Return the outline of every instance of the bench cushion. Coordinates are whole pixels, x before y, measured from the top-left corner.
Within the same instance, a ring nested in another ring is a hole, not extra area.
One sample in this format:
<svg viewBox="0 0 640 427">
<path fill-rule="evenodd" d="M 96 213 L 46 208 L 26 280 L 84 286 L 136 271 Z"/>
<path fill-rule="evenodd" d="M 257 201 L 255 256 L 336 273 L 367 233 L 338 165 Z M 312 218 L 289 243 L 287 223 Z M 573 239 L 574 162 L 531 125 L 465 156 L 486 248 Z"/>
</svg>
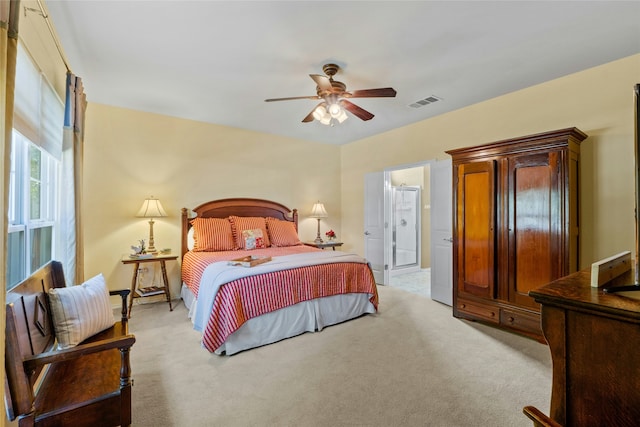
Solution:
<svg viewBox="0 0 640 427">
<path fill-rule="evenodd" d="M 103 275 L 99 274 L 80 285 L 61 288 L 49 288 L 49 294 L 55 332 L 59 348 L 63 349 L 75 346 L 87 338 L 113 325 L 114 319 L 109 299 L 109 293 Z"/>
</svg>

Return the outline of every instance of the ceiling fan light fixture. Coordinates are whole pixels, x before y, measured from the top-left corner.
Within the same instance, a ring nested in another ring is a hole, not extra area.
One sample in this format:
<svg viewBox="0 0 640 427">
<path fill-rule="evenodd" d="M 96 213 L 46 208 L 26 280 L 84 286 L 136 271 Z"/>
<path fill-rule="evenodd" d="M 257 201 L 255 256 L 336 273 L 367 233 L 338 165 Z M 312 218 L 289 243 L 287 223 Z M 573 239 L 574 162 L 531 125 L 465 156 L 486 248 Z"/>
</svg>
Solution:
<svg viewBox="0 0 640 427">
<path fill-rule="evenodd" d="M 328 108 L 329 113 L 332 117 L 337 119 L 343 112 L 342 108 L 338 105 L 339 104 L 334 103 L 330 105 L 329 106 L 329 110 Z"/>
<path fill-rule="evenodd" d="M 326 108 L 324 104 L 320 104 L 313 112 L 313 116 L 316 120 L 320 120 L 326 116 L 327 115 L 328 115 Z"/>
<path fill-rule="evenodd" d="M 325 125 L 330 125 L 332 117 L 328 111 L 327 112 L 326 104 L 322 103 L 324 104 L 319 105 L 312 113 L 313 117 L 321 123 Z"/>
<path fill-rule="evenodd" d="M 340 104 L 336 102 L 337 103 L 333 103 L 329 104 L 328 111 L 329 114 L 332 119 L 336 119 L 339 123 L 345 122 L 343 121 L 347 119 L 347 117 L 346 113 Z"/>
<path fill-rule="evenodd" d="M 310 99 L 321 100 L 321 103 L 302 119 L 302 123 L 308 123 L 316 120 L 325 125 L 329 125 L 333 126 L 335 122 L 343 123 L 347 118 L 346 110 L 363 121 L 371 120 L 374 115 L 344 98 L 396 97 L 396 92 L 393 88 L 389 87 L 351 91 L 347 92 L 346 87 L 344 83 L 333 80 L 333 76 L 338 72 L 340 67 L 335 64 L 327 64 L 323 66 L 323 70 L 326 75 L 308 74 L 316 84 L 316 95 L 265 99 L 266 102 L 280 101 L 302 99 Z"/>
</svg>

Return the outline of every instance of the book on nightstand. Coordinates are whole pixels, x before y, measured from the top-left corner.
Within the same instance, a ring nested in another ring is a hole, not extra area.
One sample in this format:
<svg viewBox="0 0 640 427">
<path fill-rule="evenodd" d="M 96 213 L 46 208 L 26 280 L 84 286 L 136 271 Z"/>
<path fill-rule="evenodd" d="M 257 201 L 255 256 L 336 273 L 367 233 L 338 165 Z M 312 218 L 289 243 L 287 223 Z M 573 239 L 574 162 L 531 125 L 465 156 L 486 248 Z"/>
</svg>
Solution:
<svg viewBox="0 0 640 427">
<path fill-rule="evenodd" d="M 152 254 L 131 254 L 130 253 L 129 258 L 136 259 L 146 259 L 153 258 L 154 255 Z"/>
<path fill-rule="evenodd" d="M 156 295 L 165 293 L 164 287 L 150 286 L 149 287 L 139 288 L 135 290 L 136 294 L 143 297 L 148 296 Z"/>
</svg>

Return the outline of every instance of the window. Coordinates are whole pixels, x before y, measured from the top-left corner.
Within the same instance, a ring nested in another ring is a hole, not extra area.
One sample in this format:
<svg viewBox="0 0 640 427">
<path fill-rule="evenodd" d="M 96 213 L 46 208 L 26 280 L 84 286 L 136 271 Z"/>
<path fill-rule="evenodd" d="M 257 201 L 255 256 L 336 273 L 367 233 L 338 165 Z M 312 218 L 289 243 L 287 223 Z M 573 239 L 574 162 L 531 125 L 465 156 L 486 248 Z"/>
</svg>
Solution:
<svg viewBox="0 0 640 427">
<path fill-rule="evenodd" d="M 10 179 L 7 280 L 7 289 L 11 288 L 54 257 L 54 235 L 57 207 L 56 207 L 59 161 L 15 130 L 13 130 L 13 138 Z"/>
<path fill-rule="evenodd" d="M 55 250 L 58 213 L 58 187 L 63 135 L 64 109 L 62 102 L 21 45 L 19 45 L 16 67 L 14 126 L 12 137 L 8 213 L 9 220 L 7 258 L 6 288 L 10 289 L 46 263 L 55 258 Z"/>
</svg>

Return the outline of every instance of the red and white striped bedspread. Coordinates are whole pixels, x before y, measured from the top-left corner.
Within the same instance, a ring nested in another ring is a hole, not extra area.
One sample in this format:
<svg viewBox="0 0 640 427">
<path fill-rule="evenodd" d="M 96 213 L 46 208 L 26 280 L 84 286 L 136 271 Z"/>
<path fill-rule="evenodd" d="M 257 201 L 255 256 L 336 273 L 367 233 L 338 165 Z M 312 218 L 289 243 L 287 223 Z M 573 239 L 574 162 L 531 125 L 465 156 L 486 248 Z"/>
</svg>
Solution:
<svg viewBox="0 0 640 427">
<path fill-rule="evenodd" d="M 206 282 L 212 282 L 211 277 L 229 275 L 233 276 L 244 275 L 229 281 L 219 278 L 214 279 L 222 283 L 201 283 L 198 287 L 198 307 L 195 314 L 194 327 L 203 332 L 203 346 L 212 353 L 225 342 L 226 338 L 238 329 L 248 320 L 257 316 L 302 302 L 322 297 L 352 293 L 368 293 L 372 304 L 377 310 L 378 298 L 377 289 L 371 270 L 364 259 L 355 255 L 331 251 L 326 252 L 312 250 L 318 255 L 273 256 L 273 262 L 251 268 L 227 267 L 222 262 L 211 266 L 206 274 L 200 273 Z M 231 259 L 241 256 L 241 252 L 235 251 L 236 256 Z M 212 306 L 205 302 L 213 298 Z M 205 307 L 211 307 L 210 315 Z"/>
<path fill-rule="evenodd" d="M 185 254 L 182 263 L 182 280 L 192 293 L 197 296 L 201 277 L 207 267 L 214 262 L 223 261 L 227 261 L 240 258 L 247 256 L 281 256 L 299 253 L 314 252 L 321 252 L 322 250 L 310 246 L 302 245 L 297 246 L 281 247 L 271 247 L 263 249 L 210 252 L 194 252 L 190 251 Z"/>
</svg>

